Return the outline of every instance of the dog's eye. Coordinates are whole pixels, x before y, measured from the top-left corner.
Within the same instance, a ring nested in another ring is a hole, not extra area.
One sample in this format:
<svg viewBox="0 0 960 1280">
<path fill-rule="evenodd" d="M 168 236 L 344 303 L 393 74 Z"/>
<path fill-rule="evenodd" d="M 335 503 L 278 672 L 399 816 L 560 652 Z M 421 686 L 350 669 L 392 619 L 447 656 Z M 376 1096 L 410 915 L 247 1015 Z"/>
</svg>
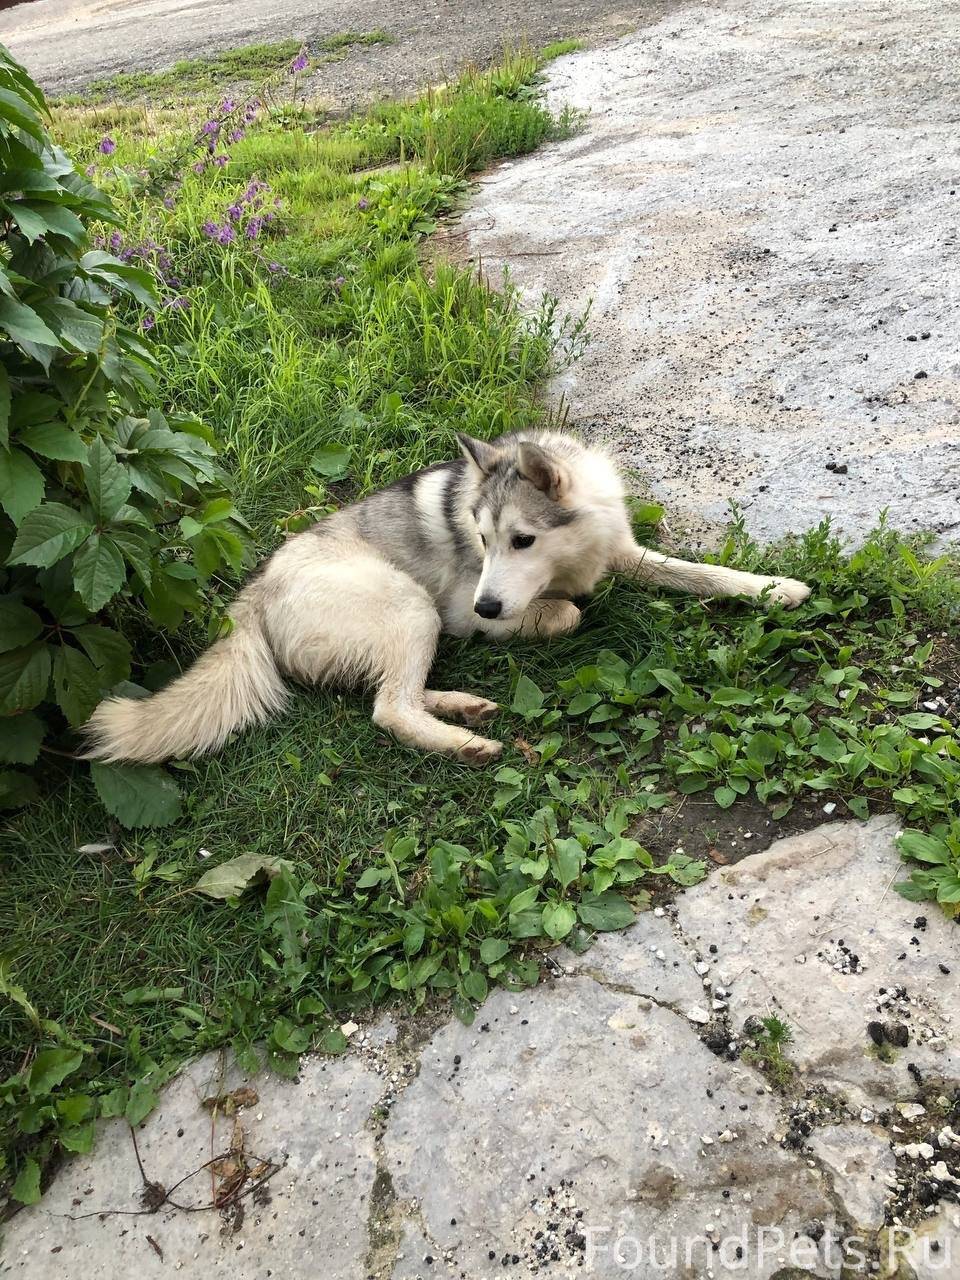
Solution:
<svg viewBox="0 0 960 1280">
<path fill-rule="evenodd" d="M 512 547 L 519 550 L 529 548 L 535 541 L 535 535 L 526 535 L 516 534 L 512 539 Z"/>
<path fill-rule="evenodd" d="M 487 544 L 486 539 L 481 532 L 480 537 L 481 543 L 485 550 Z"/>
</svg>

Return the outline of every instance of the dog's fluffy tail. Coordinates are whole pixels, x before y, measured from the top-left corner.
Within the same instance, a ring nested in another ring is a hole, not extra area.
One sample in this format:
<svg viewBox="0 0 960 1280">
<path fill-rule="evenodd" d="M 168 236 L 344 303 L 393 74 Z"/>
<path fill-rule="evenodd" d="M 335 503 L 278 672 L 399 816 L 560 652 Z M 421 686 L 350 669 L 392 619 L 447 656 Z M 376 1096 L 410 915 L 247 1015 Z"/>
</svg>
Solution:
<svg viewBox="0 0 960 1280">
<path fill-rule="evenodd" d="M 234 611 L 234 626 L 230 634 L 215 643 L 186 673 L 158 693 L 143 699 L 110 697 L 99 705 L 83 729 L 91 742 L 85 758 L 150 763 L 208 752 L 221 746 L 231 732 L 268 719 L 284 707 L 288 692 L 282 680 L 255 609 L 248 606 Z"/>
</svg>

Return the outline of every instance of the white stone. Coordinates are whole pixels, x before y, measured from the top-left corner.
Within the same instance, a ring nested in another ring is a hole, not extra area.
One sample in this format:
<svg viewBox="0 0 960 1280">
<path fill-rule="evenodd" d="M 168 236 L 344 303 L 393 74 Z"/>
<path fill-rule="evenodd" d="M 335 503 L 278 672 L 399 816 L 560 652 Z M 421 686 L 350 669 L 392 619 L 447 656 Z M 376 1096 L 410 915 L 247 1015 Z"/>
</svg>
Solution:
<svg viewBox="0 0 960 1280">
<path fill-rule="evenodd" d="M 560 312 L 578 316 L 591 300 L 590 330 L 596 337 L 584 358 L 552 380 L 552 397 L 646 478 L 651 493 L 693 538 L 722 539 L 731 497 L 741 505 L 748 529 L 763 540 L 814 527 L 826 515 L 855 543 L 864 538 L 885 505 L 894 528 L 956 531 L 955 445 L 956 353 L 950 337 L 960 329 L 960 242 L 943 221 L 957 183 L 955 140 L 956 0 L 912 0 L 855 8 L 797 0 L 778 10 L 767 0 L 739 0 L 737 5 L 671 7 L 620 41 L 560 60 L 548 70 L 549 102 L 590 112 L 584 131 L 487 176 L 466 221 L 470 252 L 495 279 L 506 266 L 534 305 L 545 295 L 558 298 Z M 904 340 L 921 323 L 933 332 L 930 342 Z M 848 465 L 848 475 L 825 470 L 828 461 Z"/>
</svg>

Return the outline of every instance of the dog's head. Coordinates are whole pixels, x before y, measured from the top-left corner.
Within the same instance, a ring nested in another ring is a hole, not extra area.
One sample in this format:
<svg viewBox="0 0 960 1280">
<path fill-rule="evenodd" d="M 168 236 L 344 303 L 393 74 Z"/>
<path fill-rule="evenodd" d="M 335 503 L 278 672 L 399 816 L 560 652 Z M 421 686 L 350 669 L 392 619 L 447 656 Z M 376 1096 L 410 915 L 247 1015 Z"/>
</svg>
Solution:
<svg viewBox="0 0 960 1280">
<path fill-rule="evenodd" d="M 590 514 L 578 505 L 577 481 L 567 461 L 536 442 L 507 439 L 487 443 L 462 434 L 457 437 L 476 481 L 471 509 L 477 538 L 483 549 L 483 567 L 474 598 L 474 609 L 480 617 L 511 619 L 521 615 L 529 604 L 570 572 L 571 567 L 593 541 Z"/>
</svg>

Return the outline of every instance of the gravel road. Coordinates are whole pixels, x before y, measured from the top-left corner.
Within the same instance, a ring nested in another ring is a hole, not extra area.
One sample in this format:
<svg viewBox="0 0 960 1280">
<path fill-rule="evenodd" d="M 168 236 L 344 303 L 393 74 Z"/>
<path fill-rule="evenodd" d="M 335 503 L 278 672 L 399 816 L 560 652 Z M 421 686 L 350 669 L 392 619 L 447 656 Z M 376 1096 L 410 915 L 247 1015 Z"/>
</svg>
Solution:
<svg viewBox="0 0 960 1280">
<path fill-rule="evenodd" d="M 406 93 L 443 80 L 471 61 L 488 63 L 507 45 L 526 40 L 537 47 L 556 39 L 581 36 L 593 41 L 624 34 L 658 7 L 607 0 L 530 0 L 522 6 L 505 0 L 428 0 L 424 3 L 393 3 L 377 0 L 219 0 L 35 0 L 0 12 L 0 38 L 49 92 L 60 93 L 80 88 L 90 80 L 113 73 L 160 70 L 180 61 L 247 44 L 295 38 L 310 42 L 348 31 L 361 32 L 384 29 L 394 43 L 352 49 L 341 62 L 325 64 L 311 87 L 341 108 L 374 98 Z"/>
</svg>

